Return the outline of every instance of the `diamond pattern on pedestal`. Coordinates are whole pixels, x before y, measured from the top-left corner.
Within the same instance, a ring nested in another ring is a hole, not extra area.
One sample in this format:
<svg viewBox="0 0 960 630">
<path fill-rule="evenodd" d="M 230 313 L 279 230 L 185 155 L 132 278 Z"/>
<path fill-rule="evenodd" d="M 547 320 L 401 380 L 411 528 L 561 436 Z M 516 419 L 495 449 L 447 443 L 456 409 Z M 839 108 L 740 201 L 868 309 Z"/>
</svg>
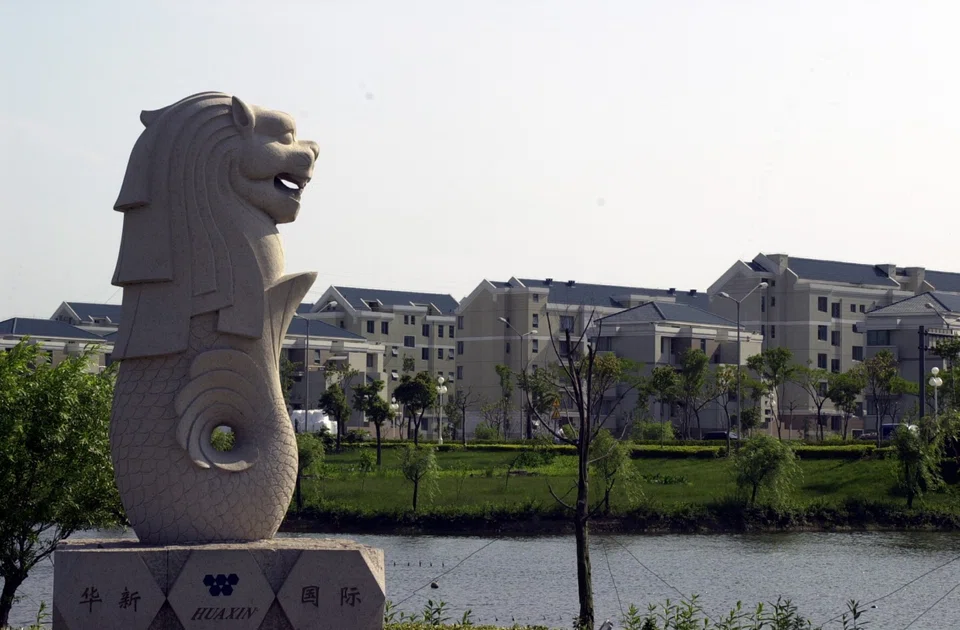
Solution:
<svg viewBox="0 0 960 630">
<path fill-rule="evenodd" d="M 157 582 L 138 554 L 127 551 L 100 552 L 77 554 L 78 558 L 67 566 L 62 578 L 58 580 L 55 604 L 68 630 L 147 630 L 163 603 L 165 598 Z"/>
<path fill-rule="evenodd" d="M 170 592 L 168 599 L 185 630 L 200 630 L 228 628 L 239 630 L 257 630 L 275 596 L 257 563 L 247 550 L 219 550 L 206 550 L 202 553 L 193 553 L 184 566 Z"/>
<path fill-rule="evenodd" d="M 304 550 L 288 576 L 277 597 L 292 625 L 299 630 L 382 630 L 385 599 L 384 586 L 376 579 L 367 560 L 359 550 Z M 372 549 L 368 553 L 383 553 Z"/>
</svg>

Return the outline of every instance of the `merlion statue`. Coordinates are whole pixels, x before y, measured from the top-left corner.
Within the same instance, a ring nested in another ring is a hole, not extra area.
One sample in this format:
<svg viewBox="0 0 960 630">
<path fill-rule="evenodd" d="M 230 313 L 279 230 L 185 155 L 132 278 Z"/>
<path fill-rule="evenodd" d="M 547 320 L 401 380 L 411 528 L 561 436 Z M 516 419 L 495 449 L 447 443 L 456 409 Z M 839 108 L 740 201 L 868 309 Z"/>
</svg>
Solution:
<svg viewBox="0 0 960 630">
<path fill-rule="evenodd" d="M 205 91 L 159 110 L 142 112 L 140 119 L 145 128 L 133 149 L 115 209 L 124 214 L 122 238 L 113 284 L 123 288 L 122 319 L 112 357 L 121 360 L 109 433 L 116 479 L 127 516 L 142 543 L 161 544 L 259 540 L 275 535 L 293 494 L 297 469 L 297 446 L 279 382 L 278 361 L 283 337 L 297 307 L 315 279 L 316 273 L 285 275 L 283 250 L 276 225 L 297 218 L 301 192 L 311 177 L 318 150 L 316 143 L 297 139 L 294 121 L 286 114 L 252 106 L 226 94 Z M 211 432 L 224 425 L 236 435 L 233 449 L 225 453 L 211 447 Z"/>
</svg>

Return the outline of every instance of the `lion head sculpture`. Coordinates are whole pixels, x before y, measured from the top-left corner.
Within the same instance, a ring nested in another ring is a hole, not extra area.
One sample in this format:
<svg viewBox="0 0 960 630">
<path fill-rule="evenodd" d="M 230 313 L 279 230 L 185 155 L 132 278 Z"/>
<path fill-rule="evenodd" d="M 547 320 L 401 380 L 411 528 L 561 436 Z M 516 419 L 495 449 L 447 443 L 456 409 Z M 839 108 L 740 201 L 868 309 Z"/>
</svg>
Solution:
<svg viewBox="0 0 960 630">
<path fill-rule="evenodd" d="M 239 99 L 219 92 L 198 93 L 162 109 L 142 112 L 140 119 L 145 127 L 132 152 L 115 209 L 124 213 L 123 235 L 113 285 L 124 287 L 123 322 L 115 347 L 115 359 L 171 354 L 186 349 L 190 316 L 218 312 L 218 332 L 258 339 L 263 330 L 263 291 L 279 280 L 284 262 L 275 224 L 293 222 L 299 213 L 301 192 L 310 179 L 319 149 L 316 143 L 297 139 L 294 120 L 286 114 L 248 105 Z"/>
</svg>

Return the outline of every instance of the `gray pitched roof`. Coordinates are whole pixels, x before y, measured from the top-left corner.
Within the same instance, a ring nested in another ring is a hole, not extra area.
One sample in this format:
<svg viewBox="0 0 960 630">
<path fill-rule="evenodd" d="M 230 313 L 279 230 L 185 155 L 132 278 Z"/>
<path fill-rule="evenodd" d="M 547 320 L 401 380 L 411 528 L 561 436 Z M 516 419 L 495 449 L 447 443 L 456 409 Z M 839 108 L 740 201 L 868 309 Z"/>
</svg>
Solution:
<svg viewBox="0 0 960 630">
<path fill-rule="evenodd" d="M 306 336 L 308 329 L 311 337 L 319 337 L 345 339 L 354 340 L 366 340 L 362 336 L 322 321 L 295 316 L 287 330 L 285 335 L 296 336 Z"/>
<path fill-rule="evenodd" d="M 930 270 L 925 270 L 924 275 L 924 279 L 931 284 L 936 291 L 941 291 L 960 292 L 960 273 L 949 272 Z"/>
<path fill-rule="evenodd" d="M 889 305 L 873 310 L 869 314 L 886 315 L 911 314 L 927 313 L 931 310 L 926 307 L 927 303 L 933 304 L 936 310 L 943 312 L 960 313 L 960 295 L 940 292 L 927 292 L 921 294 L 902 299 Z"/>
<path fill-rule="evenodd" d="M 602 322 L 611 324 L 624 323 L 672 322 L 737 328 L 736 322 L 732 321 L 691 305 L 667 302 L 650 301 L 632 308 L 601 318 Z"/>
<path fill-rule="evenodd" d="M 802 258 L 788 257 L 788 266 L 799 278 L 804 279 L 843 283 L 881 286 L 895 288 L 899 287 L 899 283 L 890 277 L 876 265 Z"/>
<path fill-rule="evenodd" d="M 549 288 L 548 301 L 555 304 L 562 304 L 621 308 L 625 306 L 614 298 L 630 295 L 642 296 L 652 298 L 674 298 L 679 303 L 701 306 L 706 306 L 710 303 L 707 294 L 699 292 L 690 295 L 690 291 L 674 291 L 659 289 L 584 283 L 575 282 L 571 287 L 566 281 L 552 281 L 548 284 L 546 280 L 521 278 L 520 281 L 526 286 L 532 288 Z M 497 287 L 506 287 L 508 282 L 492 282 Z"/>
<path fill-rule="evenodd" d="M 26 318 L 13 318 L 0 322 L 0 335 L 16 336 L 20 337 L 27 336 L 45 338 L 58 338 L 104 342 L 104 338 L 90 332 L 63 322 L 48 319 Z"/>
<path fill-rule="evenodd" d="M 353 308 L 363 311 L 371 310 L 365 301 L 379 301 L 385 306 L 405 306 L 434 304 L 442 314 L 454 313 L 458 305 L 457 300 L 448 294 L 444 294 L 374 289 L 364 288 L 335 286 L 335 288 Z"/>
<path fill-rule="evenodd" d="M 116 324 L 120 322 L 122 309 L 121 305 L 80 302 L 65 302 L 78 316 L 81 321 L 87 323 L 92 323 L 94 318 L 101 318 L 106 317 Z"/>
<path fill-rule="evenodd" d="M 297 308 L 296 314 L 302 314 L 311 312 L 314 305 L 311 303 L 300 303 Z"/>
</svg>

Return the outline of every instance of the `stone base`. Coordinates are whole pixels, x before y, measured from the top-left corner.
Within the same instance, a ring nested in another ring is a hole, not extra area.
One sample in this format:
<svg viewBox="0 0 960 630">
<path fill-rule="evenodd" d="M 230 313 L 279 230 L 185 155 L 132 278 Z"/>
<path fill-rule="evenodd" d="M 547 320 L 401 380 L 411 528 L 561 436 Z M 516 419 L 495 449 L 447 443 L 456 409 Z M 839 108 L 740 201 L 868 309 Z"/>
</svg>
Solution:
<svg viewBox="0 0 960 630">
<path fill-rule="evenodd" d="M 55 552 L 53 630 L 362 630 L 382 630 L 385 600 L 384 551 L 345 540 L 284 538 L 248 543 L 162 546 L 142 545 L 130 540 L 98 539 L 62 543 Z"/>
</svg>

